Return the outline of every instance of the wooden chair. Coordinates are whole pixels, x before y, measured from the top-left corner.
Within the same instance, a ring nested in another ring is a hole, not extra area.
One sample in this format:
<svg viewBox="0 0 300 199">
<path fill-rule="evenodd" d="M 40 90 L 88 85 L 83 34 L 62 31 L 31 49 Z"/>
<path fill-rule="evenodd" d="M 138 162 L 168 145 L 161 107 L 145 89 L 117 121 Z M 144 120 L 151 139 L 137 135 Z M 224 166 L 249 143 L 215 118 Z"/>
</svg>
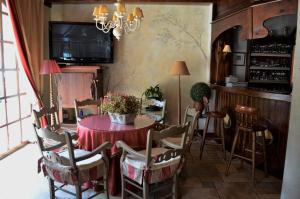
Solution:
<svg viewBox="0 0 300 199">
<path fill-rule="evenodd" d="M 33 114 L 35 119 L 35 124 L 37 127 L 38 128 L 42 128 L 43 121 L 47 121 L 46 128 L 50 129 L 49 134 L 53 134 L 52 136 L 57 139 L 57 135 L 63 134 L 65 131 L 69 132 L 74 139 L 78 136 L 77 135 L 76 128 L 70 128 L 63 126 L 64 125 L 59 122 L 58 112 L 56 107 L 54 106 L 49 109 L 48 109 L 44 107 L 39 110 L 41 111 L 33 110 Z M 45 143 L 47 141 L 48 146 L 57 144 L 55 140 L 56 139 L 45 139 Z"/>
<path fill-rule="evenodd" d="M 40 128 L 35 124 L 33 123 L 37 140 L 42 156 L 39 166 L 39 171 L 42 167 L 45 176 L 48 178 L 50 193 L 50 198 L 55 199 L 55 191 L 60 190 L 74 196 L 78 199 L 82 199 L 82 192 L 86 191 L 87 189 L 82 190 L 81 185 L 86 182 L 96 181 L 99 182 L 98 179 L 102 177 L 103 181 L 104 192 L 107 198 L 109 198 L 107 190 L 107 177 L 109 162 L 105 151 L 111 147 L 110 143 L 106 142 L 91 152 L 74 148 L 71 135 L 68 131 L 63 134 L 57 134 L 51 131 L 48 127 L 44 128 Z M 58 143 L 49 147 L 44 143 L 44 139 L 51 139 Z M 63 188 L 67 184 L 75 186 L 76 194 Z M 59 152 L 54 152 L 58 149 L 67 143 L 67 150 Z M 88 198 L 92 198 L 101 193 L 97 193 Z M 59 186 L 55 182 L 62 183 Z"/>
<path fill-rule="evenodd" d="M 96 106 L 96 108 L 94 112 L 97 114 L 102 114 L 101 107 L 102 102 L 102 98 L 98 99 L 100 100 L 87 99 L 82 101 L 74 100 L 75 107 L 75 111 L 77 122 L 82 121 L 80 120 L 87 116 L 92 114 L 92 112 L 89 112 L 85 114 L 84 113 L 83 109 L 81 109 L 82 107 L 95 106 Z"/>
<path fill-rule="evenodd" d="M 195 109 L 196 108 L 191 108 L 191 106 L 187 106 L 185 112 L 183 124 L 184 122 L 184 124 L 188 122 L 191 124 L 189 128 L 187 137 L 185 145 L 185 147 L 186 145 L 185 152 L 189 152 L 191 154 L 190 150 L 192 143 L 194 139 L 195 131 L 197 127 L 197 123 L 200 116 L 200 112 Z M 170 138 L 166 138 L 166 141 L 180 146 L 183 147 L 183 145 L 181 145 L 181 137 L 168 137 Z M 191 156 L 192 158 L 192 155 Z"/>
<path fill-rule="evenodd" d="M 227 166 L 226 171 L 226 176 L 228 175 L 232 160 L 233 156 L 241 159 L 241 167 L 244 160 L 248 161 L 252 163 L 252 167 L 251 178 L 252 183 L 255 183 L 255 170 L 256 158 L 256 154 L 262 154 L 264 163 L 265 174 L 267 177 L 267 168 L 266 153 L 265 134 L 266 126 L 260 123 L 258 119 L 258 111 L 256 108 L 238 105 L 237 104 L 235 108 L 236 118 L 236 133 L 234 139 L 230 156 Z M 262 131 L 262 152 L 258 153 L 256 150 L 256 136 L 258 131 Z M 239 136 L 241 139 L 241 153 L 239 154 L 235 153 L 235 151 Z M 251 141 L 251 149 L 246 149 L 246 141 L 250 134 Z M 246 156 L 245 152 L 251 152 L 251 158 Z"/>
<path fill-rule="evenodd" d="M 162 123 L 162 125 L 165 121 L 166 113 L 166 109 L 167 101 L 165 100 L 160 101 L 155 99 L 149 99 L 148 101 L 147 99 L 144 106 L 150 105 L 159 107 L 162 109 L 159 111 L 148 111 L 146 110 L 140 112 L 143 114 L 145 114 L 149 116 L 157 122 Z M 141 103 L 143 108 L 141 110 L 146 108 L 147 107 L 143 107 L 143 102 Z"/>
<path fill-rule="evenodd" d="M 61 126 L 59 121 L 58 112 L 56 106 L 54 106 L 49 109 L 48 109 L 44 107 L 39 110 L 41 111 L 33 110 L 35 119 L 35 123 L 38 128 L 41 128 L 43 123 L 43 121 L 47 121 L 47 124 L 49 128 L 53 131 L 59 130 Z"/>
<path fill-rule="evenodd" d="M 154 193 L 158 194 L 157 192 L 165 188 L 168 184 L 168 182 L 172 182 L 172 192 L 167 192 L 165 196 L 159 195 L 159 198 L 166 198 L 171 197 L 175 199 L 177 198 L 177 175 L 179 174 L 183 159 L 183 153 L 184 147 L 165 142 L 165 138 L 172 136 L 182 136 L 181 144 L 182 146 L 186 142 L 188 127 L 189 129 L 189 122 L 187 124 L 181 127 L 172 126 L 161 131 L 148 130 L 147 143 L 146 150 L 138 151 L 134 150 L 121 140 L 116 143 L 117 147 L 122 148 L 123 150 L 122 156 L 120 161 L 122 181 L 122 199 L 126 198 L 128 194 L 140 199 L 149 199 L 151 194 Z M 160 142 L 168 146 L 170 148 L 152 147 L 153 141 Z M 139 191 L 133 191 L 126 187 L 128 184 Z"/>
</svg>

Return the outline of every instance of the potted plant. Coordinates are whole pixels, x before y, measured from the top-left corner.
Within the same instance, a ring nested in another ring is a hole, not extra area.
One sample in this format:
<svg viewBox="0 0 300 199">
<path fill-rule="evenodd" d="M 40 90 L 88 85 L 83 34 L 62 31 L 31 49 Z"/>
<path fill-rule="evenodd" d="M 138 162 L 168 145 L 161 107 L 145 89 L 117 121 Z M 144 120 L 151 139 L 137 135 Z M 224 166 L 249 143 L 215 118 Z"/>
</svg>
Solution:
<svg viewBox="0 0 300 199">
<path fill-rule="evenodd" d="M 150 88 L 146 89 L 146 91 L 142 94 L 148 99 L 155 99 L 161 101 L 163 96 L 163 95 L 160 89 L 158 83 L 157 85 L 153 87 L 152 85 Z"/>
<path fill-rule="evenodd" d="M 194 84 L 191 89 L 190 91 L 190 95 L 194 102 L 194 108 L 202 113 L 203 110 L 208 103 L 208 101 L 211 95 L 211 91 L 209 86 L 205 83 L 203 82 L 199 82 L 195 84 Z"/>
<path fill-rule="evenodd" d="M 103 112 L 107 112 L 109 115 L 110 119 L 112 123 L 127 124 L 133 123 L 135 118 L 137 114 L 140 109 L 141 103 L 140 105 L 140 100 L 134 96 L 127 95 L 115 94 L 110 93 L 106 96 L 105 96 L 101 107 Z"/>
</svg>

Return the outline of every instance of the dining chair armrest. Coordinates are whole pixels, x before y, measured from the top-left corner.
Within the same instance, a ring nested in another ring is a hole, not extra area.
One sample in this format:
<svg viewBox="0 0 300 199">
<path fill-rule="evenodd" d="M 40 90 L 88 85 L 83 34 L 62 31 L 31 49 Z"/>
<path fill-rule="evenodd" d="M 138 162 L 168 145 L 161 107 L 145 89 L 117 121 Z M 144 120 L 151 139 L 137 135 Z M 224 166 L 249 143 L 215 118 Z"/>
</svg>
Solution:
<svg viewBox="0 0 300 199">
<path fill-rule="evenodd" d="M 162 139 L 161 142 L 162 144 L 167 146 L 168 147 L 175 149 L 182 149 L 182 146 L 175 144 L 170 142 L 165 139 Z"/>
<path fill-rule="evenodd" d="M 94 156 L 101 153 L 102 152 L 111 148 L 112 144 L 108 142 L 105 142 L 98 147 L 89 153 L 85 155 L 80 156 L 75 159 L 76 162 L 84 160 Z"/>
<path fill-rule="evenodd" d="M 146 156 L 136 151 L 126 144 L 125 142 L 121 141 L 117 141 L 116 144 L 117 147 L 120 148 L 121 148 L 129 154 L 133 155 L 141 159 L 144 159 L 145 161 L 146 157 Z"/>
<path fill-rule="evenodd" d="M 154 130 L 159 131 L 160 131 L 171 126 L 164 124 L 162 124 L 156 121 L 154 125 Z"/>
<path fill-rule="evenodd" d="M 40 137 L 51 139 L 62 143 L 66 143 L 65 136 L 63 134 L 59 134 L 50 130 L 47 126 L 46 128 L 41 128 L 37 129 L 39 136 L 42 136 Z"/>
<path fill-rule="evenodd" d="M 43 150 L 48 151 L 52 151 L 60 148 L 64 146 L 66 144 L 64 143 L 60 143 L 55 145 L 47 147 L 45 147 L 44 145 Z"/>
<path fill-rule="evenodd" d="M 78 137 L 78 135 L 76 131 L 70 129 L 64 128 L 63 129 L 64 132 L 68 132 L 71 136 L 71 138 L 76 140 Z"/>
</svg>

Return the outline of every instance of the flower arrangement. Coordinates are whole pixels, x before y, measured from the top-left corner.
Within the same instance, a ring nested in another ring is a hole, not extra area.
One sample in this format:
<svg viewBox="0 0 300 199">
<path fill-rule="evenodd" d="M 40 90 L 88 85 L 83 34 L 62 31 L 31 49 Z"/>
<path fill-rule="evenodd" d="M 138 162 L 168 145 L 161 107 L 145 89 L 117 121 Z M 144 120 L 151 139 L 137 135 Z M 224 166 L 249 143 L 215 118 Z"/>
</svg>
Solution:
<svg viewBox="0 0 300 199">
<path fill-rule="evenodd" d="M 104 97 L 103 103 L 102 106 L 102 111 L 105 112 L 109 113 L 128 114 L 137 114 L 140 109 L 141 104 L 139 99 L 134 96 L 111 93 L 108 93 L 108 95 Z"/>
</svg>

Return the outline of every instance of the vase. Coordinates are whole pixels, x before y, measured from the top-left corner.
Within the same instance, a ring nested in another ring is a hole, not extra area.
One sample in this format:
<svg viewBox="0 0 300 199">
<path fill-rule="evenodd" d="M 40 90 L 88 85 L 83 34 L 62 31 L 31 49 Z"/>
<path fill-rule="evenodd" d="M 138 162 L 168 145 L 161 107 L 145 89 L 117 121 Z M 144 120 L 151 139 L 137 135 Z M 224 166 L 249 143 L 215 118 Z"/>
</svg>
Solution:
<svg viewBox="0 0 300 199">
<path fill-rule="evenodd" d="M 110 120 L 112 123 L 123 124 L 130 124 L 134 123 L 135 117 L 136 119 L 136 114 L 134 113 L 127 114 L 111 113 L 109 111 L 108 115 L 109 113 Z"/>
</svg>

